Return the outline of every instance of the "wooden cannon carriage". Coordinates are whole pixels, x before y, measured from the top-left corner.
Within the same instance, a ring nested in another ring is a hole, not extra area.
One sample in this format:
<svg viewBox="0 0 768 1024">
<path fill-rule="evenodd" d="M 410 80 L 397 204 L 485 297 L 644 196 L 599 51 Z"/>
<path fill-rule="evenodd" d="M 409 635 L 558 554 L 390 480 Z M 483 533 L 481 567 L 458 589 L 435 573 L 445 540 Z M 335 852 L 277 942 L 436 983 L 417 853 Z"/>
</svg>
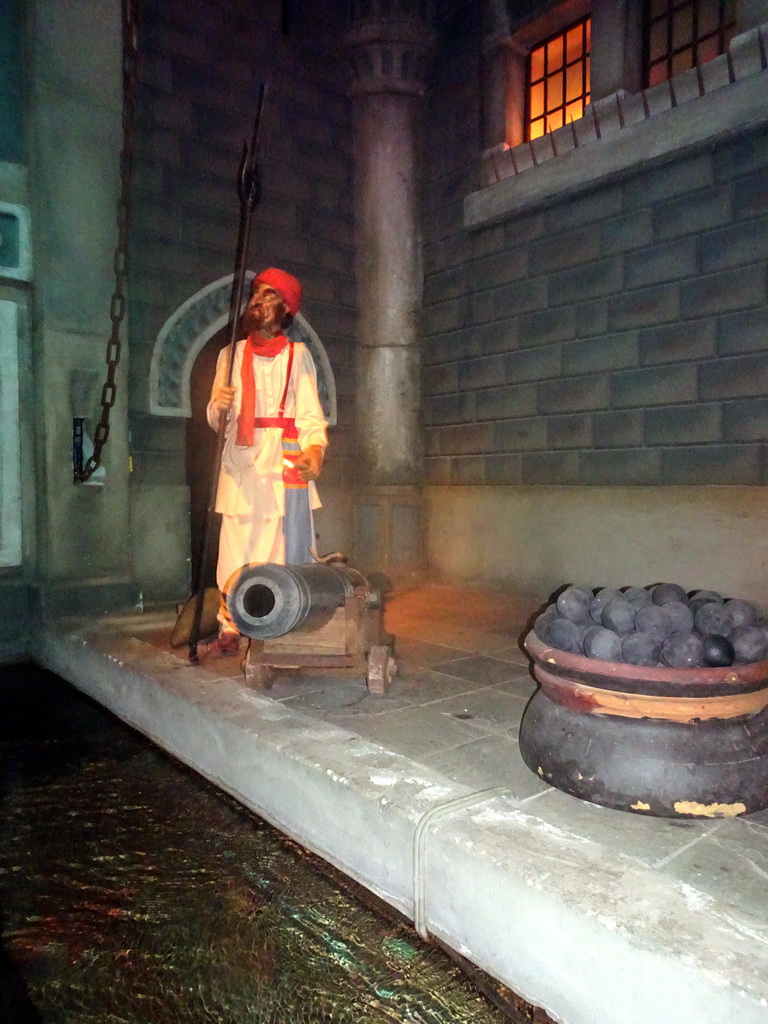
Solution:
<svg viewBox="0 0 768 1024">
<path fill-rule="evenodd" d="M 245 565 L 228 588 L 227 601 L 229 612 L 240 633 L 250 639 L 244 669 L 246 684 L 253 689 L 269 689 L 276 669 L 329 669 L 339 674 L 363 676 L 372 695 L 385 695 L 395 673 L 394 638 L 383 630 L 383 598 L 361 574 L 341 560 L 287 566 L 271 563 Z"/>
</svg>

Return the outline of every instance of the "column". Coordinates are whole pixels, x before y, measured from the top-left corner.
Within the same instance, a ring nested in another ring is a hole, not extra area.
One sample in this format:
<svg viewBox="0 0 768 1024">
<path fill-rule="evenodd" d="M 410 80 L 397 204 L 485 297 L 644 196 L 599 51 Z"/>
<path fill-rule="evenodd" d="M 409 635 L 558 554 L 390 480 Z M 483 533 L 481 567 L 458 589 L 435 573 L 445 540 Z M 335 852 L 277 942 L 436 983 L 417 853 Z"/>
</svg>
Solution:
<svg viewBox="0 0 768 1024">
<path fill-rule="evenodd" d="M 34 0 L 29 5 L 31 21 L 29 87 L 30 187 L 33 233 L 33 333 L 37 514 L 36 609 L 44 615 L 94 613 L 135 605 L 140 595 L 131 564 L 127 427 L 127 345 L 124 341 L 117 383 L 117 403 L 112 410 L 109 441 L 104 450 L 104 475 L 88 484 L 73 484 L 72 450 L 73 416 L 86 416 L 90 431 L 100 416 L 101 387 L 106 378 L 105 353 L 110 332 L 119 185 L 119 157 L 122 141 L 121 4 L 116 0 L 95 4 L 76 4 L 63 0 Z"/>
<path fill-rule="evenodd" d="M 416 138 L 426 69 L 433 38 L 422 16 L 421 4 L 404 0 L 376 0 L 357 6 L 357 18 L 344 38 L 354 74 L 351 86 L 354 118 L 357 279 L 358 288 L 357 413 L 357 446 L 359 471 L 355 507 L 355 560 L 363 570 L 379 570 L 397 579 L 418 574 L 423 566 L 422 520 L 423 440 L 421 425 L 420 355 L 418 333 L 423 289 L 422 238 L 419 223 Z"/>
</svg>

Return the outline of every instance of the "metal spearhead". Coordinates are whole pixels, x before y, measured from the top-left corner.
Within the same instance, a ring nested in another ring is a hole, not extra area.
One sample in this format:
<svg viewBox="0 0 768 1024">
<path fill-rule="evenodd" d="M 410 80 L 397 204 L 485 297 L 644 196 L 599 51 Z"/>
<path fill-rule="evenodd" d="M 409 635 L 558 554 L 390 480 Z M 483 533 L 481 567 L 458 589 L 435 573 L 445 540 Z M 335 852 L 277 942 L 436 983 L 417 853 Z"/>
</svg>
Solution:
<svg viewBox="0 0 768 1024">
<path fill-rule="evenodd" d="M 260 175 L 257 156 L 265 91 L 265 84 L 260 82 L 258 94 L 256 111 L 250 143 L 244 143 L 242 156 L 238 176 L 238 194 L 242 206 L 252 211 L 260 201 L 261 187 Z"/>
</svg>

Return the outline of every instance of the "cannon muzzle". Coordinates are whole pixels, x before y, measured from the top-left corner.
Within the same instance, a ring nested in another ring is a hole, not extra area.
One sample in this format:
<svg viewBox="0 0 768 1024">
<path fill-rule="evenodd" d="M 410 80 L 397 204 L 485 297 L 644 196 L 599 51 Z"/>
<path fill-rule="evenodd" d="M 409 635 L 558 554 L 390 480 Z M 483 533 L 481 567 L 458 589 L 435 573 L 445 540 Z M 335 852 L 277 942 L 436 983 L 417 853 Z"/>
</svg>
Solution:
<svg viewBox="0 0 768 1024">
<path fill-rule="evenodd" d="M 256 640 L 268 640 L 280 637 L 292 632 L 311 632 L 327 624 L 337 609 L 344 606 L 347 598 L 360 588 L 368 589 L 367 581 L 360 573 L 343 563 L 317 564 L 313 563 L 289 566 L 270 563 L 244 565 L 227 584 L 227 606 L 231 617 L 241 634 Z"/>
</svg>

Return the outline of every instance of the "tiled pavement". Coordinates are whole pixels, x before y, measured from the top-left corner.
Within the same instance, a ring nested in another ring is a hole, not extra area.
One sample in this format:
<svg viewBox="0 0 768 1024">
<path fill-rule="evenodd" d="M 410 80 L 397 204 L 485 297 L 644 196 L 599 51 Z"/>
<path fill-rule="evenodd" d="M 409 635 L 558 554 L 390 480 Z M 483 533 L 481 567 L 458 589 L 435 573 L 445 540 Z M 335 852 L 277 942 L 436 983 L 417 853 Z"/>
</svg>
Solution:
<svg viewBox="0 0 768 1024">
<path fill-rule="evenodd" d="M 518 595 L 432 585 L 393 595 L 386 606 L 385 627 L 395 635 L 398 671 L 385 698 L 369 695 L 365 681 L 335 678 L 331 672 L 280 672 L 267 695 L 294 711 L 338 726 L 440 772 L 448 778 L 476 790 L 502 785 L 532 813 L 552 826 L 602 844 L 612 857 L 632 859 L 671 875 L 700 891 L 752 916 L 764 940 L 768 944 L 768 810 L 733 820 L 682 821 L 642 817 L 589 804 L 554 790 L 528 769 L 520 756 L 517 739 L 523 711 L 536 686 L 522 644 L 527 624 L 538 610 L 536 603 Z M 155 612 L 139 617 L 115 617 L 103 622 L 102 629 L 124 641 L 139 640 L 158 651 L 170 651 L 167 640 L 174 620 L 173 612 Z M 185 670 L 241 680 L 241 656 L 215 656 L 203 643 L 201 666 Z M 172 652 L 175 659 L 186 662 L 186 648 Z M 157 666 L 168 664 L 163 656 Z"/>
</svg>

